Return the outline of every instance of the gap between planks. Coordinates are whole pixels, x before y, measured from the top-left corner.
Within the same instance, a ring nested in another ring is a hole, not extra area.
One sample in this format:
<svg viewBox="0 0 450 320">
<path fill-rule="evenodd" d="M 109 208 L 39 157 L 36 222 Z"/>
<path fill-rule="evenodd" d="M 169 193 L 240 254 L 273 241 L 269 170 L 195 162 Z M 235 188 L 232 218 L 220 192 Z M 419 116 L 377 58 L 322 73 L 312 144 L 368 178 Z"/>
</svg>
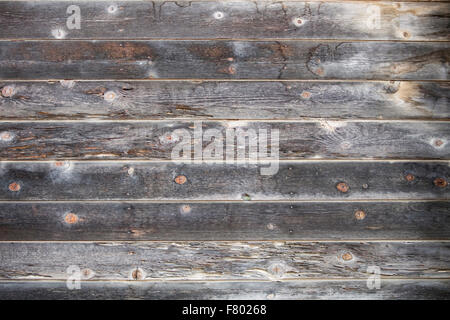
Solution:
<svg viewBox="0 0 450 320">
<path fill-rule="evenodd" d="M 389 40 L 381 40 L 351 39 L 329 38 L 254 38 L 203 38 L 199 39 L 195 38 L 128 38 L 124 39 L 118 38 L 87 38 L 65 39 L 48 39 L 20 38 L 4 39 L 0 38 L 0 42 L 67 42 L 84 41 L 93 42 L 97 41 L 120 42 L 127 41 L 144 42 L 153 41 L 170 42 L 174 41 L 181 42 L 189 42 L 193 41 L 200 42 L 207 42 L 214 41 L 218 42 L 225 41 L 266 42 L 345 42 L 382 42 L 405 43 L 430 43 L 434 42 L 439 43 L 439 42 L 448 43 L 450 40 L 401 40 L 397 39 Z"/>
<path fill-rule="evenodd" d="M 0 204 L 16 204 L 25 203 L 48 204 L 56 203 L 60 204 L 93 203 L 105 204 L 110 203 L 136 203 L 147 204 L 145 203 L 154 204 L 183 204 L 188 203 L 193 204 L 197 203 L 200 204 L 204 203 L 211 204 L 230 204 L 237 203 L 235 204 L 243 203 L 247 204 L 252 203 L 282 203 L 290 204 L 301 203 L 398 203 L 421 202 L 449 202 L 450 198 L 436 199 L 416 199 L 413 198 L 409 199 L 352 199 L 344 200 L 340 199 L 310 200 L 253 200 L 249 202 L 242 200 L 166 200 L 162 201 L 162 200 L 135 199 L 119 200 L 115 199 L 107 200 L 79 200 L 81 199 L 74 200 L 0 200 Z"/>
<path fill-rule="evenodd" d="M 372 162 L 381 163 L 447 163 L 450 165 L 450 159 L 376 159 L 366 158 L 362 159 L 358 158 L 336 159 L 283 159 L 273 160 L 269 159 L 249 160 L 218 161 L 213 159 L 199 160 L 199 159 L 187 161 L 173 160 L 167 160 L 149 159 L 145 160 L 141 159 L 99 159 L 59 158 L 58 159 L 46 160 L 34 160 L 30 159 L 20 160 L 0 160 L 0 164 L 3 163 L 45 163 L 49 164 L 62 161 L 67 161 L 73 163 L 99 163 L 103 162 L 108 163 L 122 163 L 126 164 L 131 163 L 171 163 L 175 162 L 183 165 L 188 164 L 210 164 L 225 165 L 248 164 L 269 164 L 274 162 L 285 163 L 290 163 L 294 164 L 299 163 L 318 163 L 322 162 L 327 163 L 358 162 L 365 162 L 370 163 Z"/>
<path fill-rule="evenodd" d="M 215 78 L 211 79 L 201 78 L 165 78 L 129 79 L 125 78 L 119 79 L 77 79 L 75 78 L 71 79 L 67 78 L 63 79 L 58 78 L 46 79 L 0 79 L 1 82 L 15 83 L 28 82 L 36 82 L 40 83 L 51 82 L 58 82 L 62 80 L 71 80 L 77 82 L 192 82 L 196 83 L 203 82 L 289 82 L 331 82 L 373 82 L 377 83 L 394 82 L 408 82 L 417 83 L 421 82 L 434 83 L 450 83 L 450 80 L 442 79 L 432 79 L 434 80 L 426 79 L 423 80 L 419 79 L 348 79 L 260 79 L 256 78 L 252 79 L 235 79 Z"/>
<path fill-rule="evenodd" d="M 203 280 L 199 279 L 194 280 L 163 278 L 156 278 L 154 279 L 143 280 L 115 279 L 108 280 L 102 279 L 98 279 L 82 280 L 82 282 L 115 283 L 132 283 L 136 284 L 157 282 L 186 283 L 206 283 L 210 282 L 219 283 L 262 283 L 285 282 L 296 282 L 300 283 L 311 282 L 341 282 L 360 281 L 366 283 L 368 278 L 319 278 L 309 279 L 287 278 L 272 280 L 268 280 L 262 279 L 258 280 L 254 279 L 232 279 L 228 280 L 214 279 Z M 379 276 L 382 280 L 387 282 L 404 281 L 419 281 L 423 282 L 434 281 L 438 282 L 443 281 L 450 281 L 450 278 L 413 278 L 389 277 Z M 0 283 L 17 283 L 15 282 L 24 283 L 35 283 L 39 282 L 44 283 L 48 282 L 57 283 L 61 282 L 66 283 L 67 279 L 37 279 L 33 280 L 25 279 L 1 279 Z M 374 275 L 369 273 L 368 273 L 368 275 Z"/>
<path fill-rule="evenodd" d="M 315 239 L 311 240 L 306 239 L 296 240 L 274 240 L 264 239 L 262 240 L 176 240 L 172 241 L 168 240 L 81 240 L 77 241 L 73 240 L 0 240 L 0 244 L 8 244 L 17 243 L 24 244 L 28 243 L 33 244 L 108 244 L 112 245 L 127 244 L 136 244 L 143 245 L 141 244 L 164 243 L 171 244 L 175 243 L 180 244 L 187 244 L 195 242 L 214 243 L 227 243 L 231 244 L 238 243 L 283 243 L 287 244 L 292 243 L 365 243 L 450 243 L 450 239 L 414 239 L 410 240 L 398 239 L 390 239 L 386 240 L 374 239 L 370 240 L 364 239 L 353 239 L 349 240 L 343 239 L 338 240 L 328 239 L 319 240 Z"/>
<path fill-rule="evenodd" d="M 195 118 L 174 118 L 170 119 L 166 118 L 160 119 L 91 119 L 67 120 L 68 119 L 55 120 L 2 120 L 0 116 L 0 123 L 143 123 L 176 122 L 194 122 L 198 121 L 213 122 L 236 122 L 273 123 L 313 123 L 332 122 L 363 123 L 406 123 L 413 122 L 426 123 L 430 122 L 435 123 L 446 123 L 450 122 L 450 118 L 446 119 L 369 119 L 352 119 L 330 118 L 317 118 L 295 119 L 247 119 L 249 118 L 241 119 L 236 119 L 232 118 L 228 119 Z"/>
</svg>

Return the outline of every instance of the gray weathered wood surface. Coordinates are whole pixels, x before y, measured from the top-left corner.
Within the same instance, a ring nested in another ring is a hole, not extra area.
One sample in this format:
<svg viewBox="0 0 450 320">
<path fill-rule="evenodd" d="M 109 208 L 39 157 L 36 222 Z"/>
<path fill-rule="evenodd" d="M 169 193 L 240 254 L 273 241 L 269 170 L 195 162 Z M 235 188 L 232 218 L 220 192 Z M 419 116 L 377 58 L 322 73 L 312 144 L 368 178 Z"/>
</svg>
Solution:
<svg viewBox="0 0 450 320">
<path fill-rule="evenodd" d="M 371 299 L 402 299 L 421 300 L 450 299 L 450 284 L 448 280 L 423 280 L 412 279 L 408 280 L 383 280 L 380 290 L 374 289 L 368 289 L 366 280 L 308 280 L 276 282 L 272 281 L 262 282 L 232 282 L 210 281 L 181 282 L 123 281 L 108 281 L 82 282 L 81 290 L 68 290 L 66 281 L 16 281 L 0 282 L 0 299 L 4 300 L 17 299 L 33 300 L 38 299 L 63 300 L 78 299 L 151 299 L 155 300 L 164 299 L 213 300 L 219 299 L 230 300 L 254 300 L 329 299 L 337 300 L 346 299 L 354 300 Z"/>
<path fill-rule="evenodd" d="M 369 202 L 288 202 L 284 203 L 270 202 L 239 203 L 219 202 L 214 203 L 196 202 L 165 203 L 131 202 L 96 202 L 92 203 L 78 202 L 0 202 L 0 240 L 28 240 L 32 241 L 67 240 L 77 241 L 84 240 L 102 241 L 121 240 L 166 240 L 170 241 L 195 240 L 312 240 L 343 239 L 353 240 L 432 239 L 438 240 L 450 238 L 450 202 L 442 201 Z"/>
<path fill-rule="evenodd" d="M 281 242 L 175 242 L 160 242 L 121 243 L 117 242 L 83 243 L 78 242 L 48 243 L 23 242 L 17 243 L 0 242 L 0 251 L 3 261 L 0 270 L 0 279 L 19 279 L 62 280 L 67 279 L 67 268 L 71 265 L 79 266 L 87 280 L 132 280 L 136 277 L 140 280 L 234 280 L 249 279 L 272 280 L 295 279 L 339 279 L 346 278 L 367 279 L 370 274 L 368 266 L 379 266 L 381 277 L 408 278 L 449 278 L 450 242 Z M 139 268 L 138 276 L 132 272 Z"/>
<path fill-rule="evenodd" d="M 447 80 L 449 71 L 450 46 L 448 42 L 360 42 L 326 41 L 110 41 L 97 40 L 93 41 L 0 41 L 0 80 L 15 79 L 29 80 L 68 79 L 194 79 L 328 79 L 421 80 Z"/>
<path fill-rule="evenodd" d="M 450 196 L 448 183 L 450 176 L 449 39 L 450 1 L 285 1 L 204 1 L 182 2 L 120 1 L 0 1 L 0 299 L 114 299 L 450 299 Z M 280 164 L 266 160 L 246 164 L 202 162 L 197 152 L 195 163 L 172 162 L 171 152 L 182 136 L 172 131 L 183 128 L 193 135 L 195 120 L 201 120 L 203 132 L 211 128 L 222 134 L 228 129 L 280 130 Z M 66 285 L 69 265 L 81 267 L 82 290 L 69 290 Z M 80 29 L 68 28 L 68 6 L 77 4 L 82 12 Z M 366 282 L 373 266 L 381 268 L 381 289 L 369 289 Z M 380 29 L 370 17 L 380 9 Z M 274 175 L 261 174 L 271 165 Z"/>
<path fill-rule="evenodd" d="M 181 144 L 195 136 L 195 125 L 206 134 L 210 131 L 216 138 L 202 136 L 202 150 L 208 150 L 216 147 L 222 151 L 219 160 L 225 160 L 226 146 L 234 145 L 235 154 L 233 158 L 238 158 L 237 151 L 245 147 L 243 140 L 233 138 L 233 142 L 228 143 L 226 137 L 231 135 L 253 134 L 249 139 L 260 146 L 257 135 L 267 135 L 270 150 L 271 136 L 276 129 L 279 133 L 279 159 L 437 159 L 448 159 L 450 155 L 450 122 L 386 122 L 382 121 L 362 122 L 328 121 L 317 121 L 285 122 L 204 122 L 196 124 L 192 121 L 124 122 L 110 122 L 96 123 L 82 122 L 18 123 L 12 122 L 0 123 L 0 134 L 9 136 L 0 140 L 0 160 L 83 159 L 146 159 L 173 160 L 175 150 L 180 150 Z M 191 159 L 202 160 L 215 159 L 215 153 L 208 155 L 206 151 L 199 155 L 194 153 L 194 148 L 189 147 Z M 264 153 L 258 158 L 263 158 L 269 156 Z M 181 130 L 186 130 L 190 135 L 184 134 Z M 250 141 L 246 141 L 247 149 Z"/>
<path fill-rule="evenodd" d="M 373 161 L 332 161 L 280 162 L 278 172 L 274 175 L 261 175 L 260 171 L 261 167 L 268 167 L 269 163 L 258 165 L 197 163 L 180 165 L 173 162 L 106 162 L 98 161 L 88 162 L 83 161 L 66 163 L 38 162 L 0 162 L 0 178 L 3 183 L 0 189 L 0 200 L 186 200 L 240 200 L 244 201 L 259 200 L 325 200 L 330 199 L 345 200 L 396 199 L 449 199 L 449 189 L 450 169 L 448 161 L 434 162 L 395 161 L 395 162 Z M 186 178 L 185 184 L 179 184 L 174 180 L 183 174 Z M 346 192 L 338 190 L 339 183 L 344 183 L 349 187 Z"/>
<path fill-rule="evenodd" d="M 315 118 L 338 119 L 435 119 L 450 120 L 450 85 L 446 82 L 407 82 L 403 81 L 351 82 L 267 81 L 263 82 L 253 81 L 139 81 L 117 82 L 110 81 L 90 82 L 60 81 L 62 82 L 0 82 L 0 92 L 4 88 L 12 88 L 12 94 L 7 97 L 0 95 L 0 120 L 131 120 L 192 119 L 308 119 Z"/>
<path fill-rule="evenodd" d="M 1 1 L 0 6 L 0 39 L 150 39 L 191 38 L 189 39 L 248 38 L 266 39 L 270 38 L 384 40 L 449 40 L 448 25 L 450 21 L 450 7 L 445 3 L 352 2 L 280 2 L 262 1 L 258 2 L 242 1 L 224 2 L 210 1 L 161 1 L 119 2 L 97 1 L 73 2 L 61 1 L 52 2 L 44 1 Z M 73 10 L 66 12 L 71 4 L 80 7 L 81 24 L 79 29 L 68 29 L 66 24 L 67 18 L 73 14 Z"/>
</svg>

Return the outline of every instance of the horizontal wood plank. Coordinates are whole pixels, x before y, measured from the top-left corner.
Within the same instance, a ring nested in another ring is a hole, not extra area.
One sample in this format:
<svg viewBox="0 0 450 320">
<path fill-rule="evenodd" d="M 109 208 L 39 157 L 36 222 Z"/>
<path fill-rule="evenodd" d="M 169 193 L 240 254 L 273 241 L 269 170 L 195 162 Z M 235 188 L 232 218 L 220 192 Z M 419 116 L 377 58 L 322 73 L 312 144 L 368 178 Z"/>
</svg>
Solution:
<svg viewBox="0 0 450 320">
<path fill-rule="evenodd" d="M 197 163 L 189 164 L 178 164 L 171 162 L 95 162 L 43 162 L 39 163 L 27 162 L 0 162 L 0 200 L 127 200 L 135 199 L 150 200 L 240 200 L 244 201 L 259 200 L 317 200 L 338 199 L 342 200 L 371 199 L 449 199 L 449 191 L 450 167 L 447 162 L 366 162 L 336 161 L 328 162 L 315 161 L 307 162 L 281 162 L 274 175 L 261 175 L 261 169 L 269 167 L 268 163 L 258 165 Z"/>
<path fill-rule="evenodd" d="M 15 39 L 19 38 L 36 39 L 164 39 L 177 38 L 200 39 L 235 38 L 257 38 L 261 39 L 274 38 L 330 39 L 400 40 L 449 40 L 448 28 L 450 9 L 446 3 L 355 2 L 296 2 L 207 1 L 164 1 L 116 2 L 112 4 L 106 1 L 71 1 L 0 1 L 0 39 Z M 70 9 L 74 5 L 79 6 L 80 26 L 76 26 L 73 20 L 69 18 L 79 9 Z"/>
<path fill-rule="evenodd" d="M 155 300 L 168 299 L 211 300 L 215 299 L 228 300 L 254 300 L 327 299 L 348 299 L 352 300 L 373 299 L 377 300 L 382 299 L 420 300 L 425 299 L 450 299 L 450 280 L 382 280 L 380 289 L 368 289 L 366 280 L 329 281 L 317 280 L 301 280 L 303 281 L 263 282 L 150 282 L 145 281 L 125 282 L 107 282 L 103 281 L 89 282 L 81 282 L 81 290 L 69 290 L 65 281 L 58 282 L 32 281 L 22 281 L 0 282 L 0 299 L 4 300 L 17 299 L 33 300 L 40 299 L 58 300 L 81 299 L 150 299 Z"/>
<path fill-rule="evenodd" d="M 180 151 L 184 143 L 188 143 L 186 154 L 190 159 L 201 160 L 209 160 L 242 159 L 243 151 L 248 159 L 262 159 L 270 157 L 268 152 L 249 154 L 248 145 L 252 143 L 261 147 L 264 143 L 261 139 L 266 138 L 269 151 L 277 148 L 274 134 L 278 133 L 279 159 L 450 159 L 450 122 L 382 122 L 378 121 L 362 122 L 328 121 L 317 121 L 285 122 L 208 122 L 176 121 L 140 122 L 104 122 L 100 123 L 82 122 L 48 122 L 44 123 L 28 122 L 23 123 L 9 122 L 0 123 L 0 160 L 79 159 L 141 159 L 174 160 L 184 155 Z M 200 131 L 202 153 L 197 152 L 191 139 Z M 235 150 L 228 154 L 230 146 Z M 249 135 L 244 142 L 243 135 Z M 207 151 L 217 149 L 218 153 Z"/>
<path fill-rule="evenodd" d="M 67 242 L 57 243 L 16 242 L 12 243 L 0 242 L 0 252 L 3 260 L 0 270 L 0 279 L 19 279 L 62 280 L 67 279 L 67 267 L 78 266 L 86 279 L 93 280 L 156 280 L 221 280 L 260 279 L 268 280 L 330 278 L 349 278 L 366 279 L 370 273 L 367 267 L 378 266 L 382 277 L 433 278 L 448 278 L 450 274 L 448 267 L 450 260 L 450 242 L 322 242 L 203 242 L 152 242 L 122 243 L 116 242 L 94 243 Z"/>
<path fill-rule="evenodd" d="M 176 203 L 104 202 L 100 203 L 60 202 L 51 203 L 29 202 L 8 202 L 0 203 L 0 240 L 28 240 L 32 241 L 63 240 L 92 240 L 96 241 L 133 240 L 298 240 L 310 239 L 317 240 L 338 239 L 357 240 L 364 239 L 369 240 L 450 239 L 450 210 L 449 202 L 412 202 L 340 202 L 306 203 Z"/>
<path fill-rule="evenodd" d="M 447 80 L 450 46 L 448 42 L 342 42 L 326 41 L 268 41 L 0 41 L 0 80 L 29 79 L 159 79 L 315 79 L 434 80 Z"/>
<path fill-rule="evenodd" d="M 319 118 L 334 119 L 450 119 L 450 85 L 444 82 L 327 82 L 267 81 L 263 82 L 205 81 L 194 82 L 186 81 L 172 81 L 86 82 L 63 81 L 59 82 L 0 82 L 0 91 L 12 90 L 8 96 L 0 96 L 0 120 L 124 120 L 199 119 L 274 119 L 287 120 Z"/>
</svg>

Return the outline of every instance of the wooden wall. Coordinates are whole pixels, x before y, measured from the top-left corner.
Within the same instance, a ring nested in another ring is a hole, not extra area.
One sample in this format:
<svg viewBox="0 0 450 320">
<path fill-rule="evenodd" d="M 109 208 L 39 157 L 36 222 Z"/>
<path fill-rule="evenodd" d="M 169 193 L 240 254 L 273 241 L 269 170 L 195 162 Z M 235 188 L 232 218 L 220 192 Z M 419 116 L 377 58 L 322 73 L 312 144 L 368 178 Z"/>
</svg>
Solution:
<svg viewBox="0 0 450 320">
<path fill-rule="evenodd" d="M 450 299 L 450 168 L 449 43 L 450 3 L 437 1 L 285 1 L 237 1 L 0 1 L 0 299 L 112 299 Z M 173 131 L 180 128 L 193 133 L 194 121 L 202 121 L 202 128 L 224 133 L 228 128 L 279 130 L 279 168 L 275 175 L 260 175 L 264 163 L 222 163 L 196 157 L 192 163 L 172 162 Z M 79 266 L 82 281 L 80 290 L 67 289 L 68 266 Z M 374 266 L 380 270 L 381 288 L 367 287 Z M 77 9 L 81 10 L 79 29 L 71 18 Z"/>
</svg>

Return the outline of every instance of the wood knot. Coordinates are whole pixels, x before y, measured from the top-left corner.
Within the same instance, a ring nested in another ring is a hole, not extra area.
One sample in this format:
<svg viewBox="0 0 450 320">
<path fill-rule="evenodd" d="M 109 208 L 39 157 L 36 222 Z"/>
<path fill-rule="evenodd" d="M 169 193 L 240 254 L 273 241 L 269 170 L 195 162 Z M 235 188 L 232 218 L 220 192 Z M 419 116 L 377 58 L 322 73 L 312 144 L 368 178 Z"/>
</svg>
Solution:
<svg viewBox="0 0 450 320">
<path fill-rule="evenodd" d="M 107 102 L 112 102 L 116 97 L 116 93 L 112 91 L 108 91 L 104 93 L 104 100 L 109 101 Z"/>
<path fill-rule="evenodd" d="M 415 178 L 415 176 L 411 174 L 407 174 L 405 177 L 406 180 L 409 181 L 413 181 Z"/>
<path fill-rule="evenodd" d="M 5 86 L 4 88 L 3 86 L 1 93 L 3 97 L 12 97 L 14 93 L 14 87 L 12 86 Z"/>
<path fill-rule="evenodd" d="M 281 277 L 286 273 L 287 269 L 285 265 L 281 263 L 274 263 L 270 265 L 268 269 L 269 273 L 277 277 Z"/>
<path fill-rule="evenodd" d="M 366 214 L 363 210 L 357 210 L 355 213 L 355 218 L 358 220 L 363 220 L 365 218 Z"/>
<path fill-rule="evenodd" d="M 86 269 L 81 270 L 81 273 L 84 280 L 87 280 L 93 278 L 95 274 L 94 273 L 91 269 L 86 268 Z"/>
<path fill-rule="evenodd" d="M 293 24 L 297 27 L 299 27 L 303 25 L 304 23 L 304 22 L 301 18 L 297 17 L 296 17 L 292 19 Z"/>
<path fill-rule="evenodd" d="M 305 99 L 309 99 L 311 97 L 311 93 L 307 91 L 303 91 L 301 94 L 301 97 Z"/>
<path fill-rule="evenodd" d="M 406 31 L 405 30 L 402 34 L 402 36 L 406 39 L 410 38 L 410 33 Z"/>
<path fill-rule="evenodd" d="M 118 9 L 117 5 L 113 4 L 114 5 L 110 5 L 107 9 L 108 12 L 111 13 L 115 13 Z"/>
<path fill-rule="evenodd" d="M 344 182 L 341 182 L 336 185 L 337 190 L 343 193 L 344 193 L 348 192 L 349 188 L 348 184 Z"/>
<path fill-rule="evenodd" d="M 242 199 L 242 200 L 246 201 L 250 201 L 251 199 L 250 195 L 245 193 L 244 194 L 243 193 L 241 197 Z"/>
<path fill-rule="evenodd" d="M 435 139 L 433 143 L 436 147 L 440 147 L 445 143 L 440 139 Z"/>
<path fill-rule="evenodd" d="M 351 253 L 347 252 L 343 254 L 342 255 L 342 259 L 345 261 L 349 261 L 353 259 L 353 257 Z"/>
<path fill-rule="evenodd" d="M 446 187 L 448 184 L 448 182 L 443 178 L 436 178 L 433 182 L 435 186 L 442 188 Z"/>
<path fill-rule="evenodd" d="M 135 268 L 131 273 L 131 278 L 134 280 L 143 280 L 145 277 L 145 273 L 142 269 L 138 268 Z"/>
<path fill-rule="evenodd" d="M 216 19 L 220 19 L 224 18 L 224 13 L 219 11 L 215 12 L 214 11 L 213 17 Z"/>
<path fill-rule="evenodd" d="M 11 141 L 13 139 L 13 135 L 9 132 L 4 132 L 0 133 L 0 140 L 3 141 Z"/>
<path fill-rule="evenodd" d="M 176 182 L 176 183 L 181 185 L 182 184 L 186 183 L 187 179 L 184 175 L 180 175 L 178 176 L 173 180 Z"/>
<path fill-rule="evenodd" d="M 64 218 L 64 221 L 68 224 L 73 224 L 77 223 L 79 219 L 77 215 L 72 213 L 67 213 Z"/>
<path fill-rule="evenodd" d="M 11 182 L 13 183 L 9 184 L 9 190 L 13 192 L 16 192 L 20 191 L 21 187 L 19 183 L 15 182 Z"/>
<path fill-rule="evenodd" d="M 191 212 L 191 207 L 188 205 L 184 205 L 180 207 L 180 211 L 182 214 L 186 214 Z"/>
</svg>

